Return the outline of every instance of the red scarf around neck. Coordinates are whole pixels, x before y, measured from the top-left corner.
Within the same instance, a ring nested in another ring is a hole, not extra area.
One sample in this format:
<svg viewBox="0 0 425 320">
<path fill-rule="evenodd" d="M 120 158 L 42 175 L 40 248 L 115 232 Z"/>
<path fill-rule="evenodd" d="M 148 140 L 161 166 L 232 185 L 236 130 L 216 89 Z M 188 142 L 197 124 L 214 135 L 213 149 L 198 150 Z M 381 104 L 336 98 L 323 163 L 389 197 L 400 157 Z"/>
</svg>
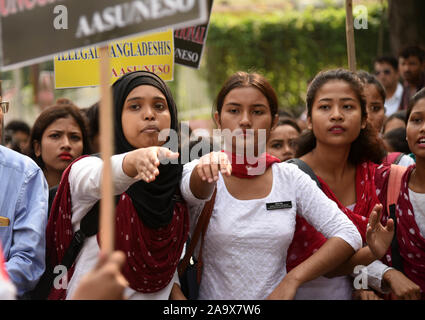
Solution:
<svg viewBox="0 0 425 320">
<path fill-rule="evenodd" d="M 115 249 L 123 251 L 126 255 L 126 260 L 122 272 L 132 289 L 145 293 L 151 293 L 161 290 L 171 281 L 178 264 L 184 244 L 187 239 L 189 227 L 189 219 L 186 205 L 180 202 L 176 202 L 171 223 L 165 227 L 156 230 L 147 228 L 141 221 L 133 205 L 129 196 L 123 193 L 120 198 L 116 210 L 116 222 Z M 71 167 L 77 161 L 85 156 L 75 160 L 63 173 L 59 187 L 51 209 L 46 231 L 46 256 L 53 267 L 60 264 L 73 236 L 72 215 L 72 199 L 68 179 Z M 66 290 L 52 288 L 48 299 L 66 299 Z M 69 283 L 74 271 L 75 263 L 67 273 Z"/>
<path fill-rule="evenodd" d="M 377 165 L 371 162 L 366 162 L 356 166 L 356 203 L 353 211 L 343 206 L 329 187 L 320 177 L 317 177 L 321 185 L 322 191 L 332 200 L 336 202 L 341 211 L 343 211 L 354 224 L 360 233 L 364 242 L 366 242 L 366 228 L 369 216 L 375 204 L 380 203 L 376 195 L 375 176 L 375 170 Z M 297 215 L 296 220 L 296 228 L 293 240 L 288 250 L 287 259 L 287 270 L 288 272 L 308 258 L 324 244 L 327 239 L 303 218 Z"/>
<path fill-rule="evenodd" d="M 258 157 L 251 157 L 249 158 L 245 156 L 235 154 L 226 150 L 222 150 L 229 158 L 231 162 L 232 168 L 232 175 L 241 178 L 254 178 L 258 176 L 263 174 L 273 163 L 279 163 L 280 161 L 277 157 L 272 156 L 265 152 Z"/>
</svg>

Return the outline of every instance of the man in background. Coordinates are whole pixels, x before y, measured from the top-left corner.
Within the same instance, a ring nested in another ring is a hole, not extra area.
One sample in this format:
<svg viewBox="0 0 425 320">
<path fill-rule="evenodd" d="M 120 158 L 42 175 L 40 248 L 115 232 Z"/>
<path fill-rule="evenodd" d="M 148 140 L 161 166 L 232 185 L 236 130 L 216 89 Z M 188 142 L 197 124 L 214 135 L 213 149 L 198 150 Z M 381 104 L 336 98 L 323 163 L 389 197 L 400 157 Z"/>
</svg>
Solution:
<svg viewBox="0 0 425 320">
<path fill-rule="evenodd" d="M 403 87 L 399 80 L 400 76 L 398 66 L 398 60 L 394 57 L 387 56 L 383 56 L 376 59 L 374 63 L 374 71 L 375 75 L 384 87 L 386 92 L 386 99 L 384 104 L 385 108 L 385 114 L 387 117 L 391 115 L 399 109 L 402 100 L 403 92 Z"/>
<path fill-rule="evenodd" d="M 405 48 L 400 52 L 398 60 L 399 64 L 399 68 L 400 74 L 403 80 L 404 90 L 401 103 L 399 110 L 403 110 L 407 109 L 409 102 L 410 98 L 417 92 L 425 86 L 425 50 L 418 46 L 410 46 Z"/>
<path fill-rule="evenodd" d="M 20 120 L 13 120 L 8 123 L 5 127 L 5 133 L 8 137 L 7 140 L 5 136 L 5 146 L 10 148 L 21 153 L 24 153 L 28 146 L 30 135 L 30 129 L 29 125 L 25 122 Z"/>
<path fill-rule="evenodd" d="M 47 222 L 48 194 L 48 186 L 42 171 L 31 158 L 0 145 L 0 241 L 3 248 L 5 268 L 10 279 L 16 288 L 18 298 L 25 298 L 27 293 L 35 287 L 45 269 L 45 233 Z M 3 102 L 0 106 L 0 120 L 3 121 L 3 116 L 8 110 Z"/>
</svg>

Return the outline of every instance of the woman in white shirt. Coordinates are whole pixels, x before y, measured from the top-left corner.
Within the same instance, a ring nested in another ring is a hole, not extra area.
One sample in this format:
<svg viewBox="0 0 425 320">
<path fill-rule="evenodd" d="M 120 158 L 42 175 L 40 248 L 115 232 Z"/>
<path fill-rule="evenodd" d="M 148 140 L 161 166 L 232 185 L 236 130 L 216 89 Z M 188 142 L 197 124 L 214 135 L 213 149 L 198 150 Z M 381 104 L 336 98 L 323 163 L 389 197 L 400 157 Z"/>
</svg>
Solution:
<svg viewBox="0 0 425 320">
<path fill-rule="evenodd" d="M 183 167 L 178 161 L 160 165 L 159 159 L 175 160 L 180 155 L 161 146 L 172 137 L 170 131 L 178 132 L 177 109 L 170 91 L 161 78 L 151 72 L 138 71 L 125 74 L 113 84 L 115 131 L 115 154 L 111 159 L 115 195 L 119 196 L 116 209 L 115 232 L 115 249 L 124 252 L 126 259 L 122 272 L 129 284 L 124 294 L 130 299 L 168 299 L 174 283 L 179 281 L 176 270 L 188 232 L 188 216 L 185 204 L 176 197 Z M 47 254 L 53 266 L 60 264 L 73 235 L 80 227 L 81 220 L 100 199 L 100 190 L 103 161 L 98 157 L 91 156 L 79 159 L 68 167 L 64 173 L 51 212 L 47 228 Z M 79 282 L 95 266 L 100 250 L 98 236 L 94 235 L 86 239 L 73 267 L 68 272 L 67 286 L 53 289 L 50 294 L 49 299 L 68 299 L 72 297 Z M 178 141 L 174 141 L 175 151 L 178 147 Z"/>
<path fill-rule="evenodd" d="M 224 152 L 213 152 L 185 165 L 181 185 L 181 192 L 189 207 L 192 231 L 205 202 L 211 198 L 213 191 L 217 189 L 215 204 L 205 237 L 203 252 L 203 268 L 198 299 L 292 299 L 301 284 L 327 273 L 349 259 L 363 244 L 356 228 L 334 203 L 321 192 L 311 178 L 292 164 L 282 163 L 265 153 L 266 140 L 277 121 L 277 98 L 272 88 L 265 78 L 257 74 L 238 72 L 229 78 L 219 93 L 216 104 L 217 110 L 214 115 L 217 124 L 224 134 Z M 287 274 L 285 267 L 287 251 L 293 237 L 296 215 L 302 216 L 330 239 L 310 258 Z M 391 228 L 386 229 L 375 221 L 382 207 L 374 208 L 367 238 L 375 244 L 374 253 L 380 258 L 387 248 L 392 235 Z"/>
</svg>

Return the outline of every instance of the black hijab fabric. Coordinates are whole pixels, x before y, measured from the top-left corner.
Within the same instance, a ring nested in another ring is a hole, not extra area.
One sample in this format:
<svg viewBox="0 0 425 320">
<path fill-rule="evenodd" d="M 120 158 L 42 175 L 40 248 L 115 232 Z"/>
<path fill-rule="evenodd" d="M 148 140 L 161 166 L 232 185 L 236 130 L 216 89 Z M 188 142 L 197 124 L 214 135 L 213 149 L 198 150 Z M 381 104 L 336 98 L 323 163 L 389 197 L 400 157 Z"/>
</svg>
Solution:
<svg viewBox="0 0 425 320">
<path fill-rule="evenodd" d="M 171 221 L 174 209 L 174 196 L 178 188 L 183 168 L 179 160 L 179 164 L 168 164 L 164 165 L 160 164 L 158 168 L 159 174 L 153 182 L 147 183 L 142 180 L 133 184 L 126 192 L 130 197 L 137 212 L 144 225 L 152 229 L 156 229 L 168 225 Z M 161 91 L 166 98 L 171 118 L 171 124 L 170 128 L 178 132 L 177 108 L 173 98 L 169 89 L 160 77 L 152 73 L 145 71 L 135 71 L 124 75 L 113 84 L 114 117 L 115 119 L 114 134 L 115 142 L 115 154 L 119 154 L 131 151 L 136 149 L 126 140 L 123 132 L 121 119 L 124 103 L 129 93 L 138 86 L 143 85 L 150 85 L 155 87 Z"/>
</svg>

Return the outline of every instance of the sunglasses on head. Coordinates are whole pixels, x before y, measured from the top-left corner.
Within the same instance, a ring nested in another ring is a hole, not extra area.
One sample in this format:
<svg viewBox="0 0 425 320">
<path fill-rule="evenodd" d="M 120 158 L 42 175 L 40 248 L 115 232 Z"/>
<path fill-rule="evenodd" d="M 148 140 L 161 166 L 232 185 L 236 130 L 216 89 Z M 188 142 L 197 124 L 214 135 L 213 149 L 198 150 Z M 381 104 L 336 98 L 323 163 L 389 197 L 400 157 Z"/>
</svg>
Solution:
<svg viewBox="0 0 425 320">
<path fill-rule="evenodd" d="M 389 75 L 391 74 L 391 70 L 387 69 L 385 69 L 381 71 L 375 71 L 375 75 L 379 75 L 380 73 L 384 73 L 385 75 Z"/>
</svg>

